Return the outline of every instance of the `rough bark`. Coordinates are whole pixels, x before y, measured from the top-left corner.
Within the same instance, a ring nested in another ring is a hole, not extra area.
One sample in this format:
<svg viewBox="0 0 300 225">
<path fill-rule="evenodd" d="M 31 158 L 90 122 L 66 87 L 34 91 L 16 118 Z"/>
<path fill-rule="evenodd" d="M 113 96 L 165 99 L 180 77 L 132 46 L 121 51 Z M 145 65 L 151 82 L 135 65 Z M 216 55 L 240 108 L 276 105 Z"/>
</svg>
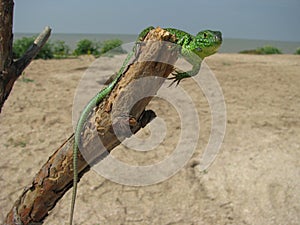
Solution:
<svg viewBox="0 0 300 225">
<path fill-rule="evenodd" d="M 13 35 L 12 31 L 13 23 L 13 12 L 14 4 L 13 0 L 0 0 L 0 114 L 4 103 L 8 97 L 13 87 L 14 83 L 37 54 L 44 45 L 50 36 L 51 30 L 49 27 L 46 27 L 44 31 L 38 36 L 32 45 L 20 59 L 16 61 L 13 61 L 13 54 L 12 50 L 13 40 Z"/>
<path fill-rule="evenodd" d="M 141 128 L 151 121 L 156 115 L 150 110 L 144 111 L 147 105 L 163 83 L 163 79 L 152 79 L 147 81 L 142 85 L 131 87 L 130 84 L 139 78 L 150 76 L 157 76 L 165 78 L 173 71 L 173 66 L 177 58 L 177 50 L 162 43 L 162 41 L 174 42 L 174 37 L 164 30 L 159 28 L 150 31 L 145 39 L 146 43 L 139 46 L 134 60 L 127 68 L 120 80 L 111 93 L 95 110 L 86 122 L 86 128 L 83 134 L 82 142 L 85 150 L 85 159 L 80 153 L 78 156 L 78 165 L 79 177 L 89 170 L 90 165 L 98 161 L 106 155 L 124 139 L 135 133 Z M 8 214 L 7 213 L 6 224 L 23 224 L 42 223 L 50 211 L 62 197 L 73 185 L 73 150 L 74 136 L 72 136 L 54 152 L 36 175 L 31 183 L 23 192 L 17 200 Z M 134 101 L 134 97 L 148 92 L 150 96 L 140 100 L 132 108 L 128 109 L 128 106 Z M 101 149 L 93 143 L 100 138 L 103 145 Z M 118 137 L 117 137 L 115 132 L 117 129 Z M 129 124 L 130 133 L 127 128 Z"/>
</svg>

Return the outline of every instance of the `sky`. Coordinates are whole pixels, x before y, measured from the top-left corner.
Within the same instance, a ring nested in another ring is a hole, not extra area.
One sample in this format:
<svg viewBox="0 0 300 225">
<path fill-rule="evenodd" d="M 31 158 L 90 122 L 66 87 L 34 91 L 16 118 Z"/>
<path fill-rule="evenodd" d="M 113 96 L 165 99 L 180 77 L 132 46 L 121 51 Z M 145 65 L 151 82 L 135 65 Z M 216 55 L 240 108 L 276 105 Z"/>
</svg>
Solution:
<svg viewBox="0 0 300 225">
<path fill-rule="evenodd" d="M 204 29 L 220 30 L 225 38 L 234 38 L 268 40 L 291 41 L 300 41 L 300 0 L 154 0 L 150 1 L 136 0 L 61 0 L 15 0 L 14 23 L 14 32 L 35 33 L 39 33 L 47 25 L 51 27 L 53 33 L 99 33 L 122 34 L 137 34 L 142 30 L 148 26 L 173 27 L 195 34 Z"/>
</svg>

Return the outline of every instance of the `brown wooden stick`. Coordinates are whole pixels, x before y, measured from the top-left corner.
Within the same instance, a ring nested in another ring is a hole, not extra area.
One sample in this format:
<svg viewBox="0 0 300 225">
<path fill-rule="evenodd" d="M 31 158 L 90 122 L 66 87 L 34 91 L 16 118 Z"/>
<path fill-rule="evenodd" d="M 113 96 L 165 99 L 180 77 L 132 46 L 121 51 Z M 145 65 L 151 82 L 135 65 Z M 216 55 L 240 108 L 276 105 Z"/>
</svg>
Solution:
<svg viewBox="0 0 300 225">
<path fill-rule="evenodd" d="M 21 75 L 24 70 L 30 63 L 35 57 L 39 52 L 41 49 L 45 44 L 50 36 L 51 32 L 51 30 L 49 26 L 46 26 L 44 29 L 37 37 L 34 41 L 34 42 L 28 49 L 21 58 L 14 62 L 14 65 L 16 69 L 16 73 L 18 76 Z"/>
<path fill-rule="evenodd" d="M 103 153 L 105 150 L 109 153 L 113 148 L 120 144 L 123 139 L 130 136 L 148 123 L 154 116 L 154 112 L 144 110 L 151 99 L 151 96 L 143 99 L 133 106 L 125 116 L 123 114 L 131 103 L 131 100 L 143 90 L 151 95 L 155 94 L 163 83 L 162 79 L 147 81 L 142 85 L 134 87 L 128 87 L 136 79 L 148 76 L 157 76 L 165 78 L 173 71 L 173 66 L 177 58 L 177 51 L 173 50 L 165 50 L 169 47 L 165 45 L 160 41 L 165 41 L 174 42 L 174 37 L 164 30 L 158 28 L 149 32 L 145 40 L 150 41 L 140 47 L 135 60 L 127 69 L 124 75 L 120 80 L 108 98 L 103 101 L 92 115 L 87 122 L 88 129 L 86 129 L 83 136 L 85 149 L 84 153 L 86 160 L 79 153 L 78 160 L 78 164 L 79 178 L 90 169 L 89 164 L 93 164 L 103 157 Z M 31 183 L 23 192 L 7 215 L 6 224 L 10 225 L 23 223 L 21 224 L 42 223 L 50 211 L 68 190 L 72 187 L 73 173 L 73 148 L 74 138 L 72 135 L 61 147 L 54 152 L 36 175 Z M 100 149 L 98 145 L 94 145 L 94 141 L 100 137 L 104 148 Z M 118 129 L 120 139 L 118 139 L 112 129 L 113 123 Z M 129 123 L 131 131 L 129 134 L 126 128 Z M 93 130 L 98 132 L 91 132 Z"/>
</svg>

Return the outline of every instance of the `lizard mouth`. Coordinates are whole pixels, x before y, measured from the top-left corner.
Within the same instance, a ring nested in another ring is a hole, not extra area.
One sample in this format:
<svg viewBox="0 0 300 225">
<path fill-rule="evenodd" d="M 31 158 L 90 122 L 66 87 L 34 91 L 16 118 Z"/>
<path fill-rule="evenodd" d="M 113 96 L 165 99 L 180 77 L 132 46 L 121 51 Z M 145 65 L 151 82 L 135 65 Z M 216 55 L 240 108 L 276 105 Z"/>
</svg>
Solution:
<svg viewBox="0 0 300 225">
<path fill-rule="evenodd" d="M 218 31 L 216 31 L 215 34 L 215 42 L 218 43 L 222 43 L 222 33 Z"/>
</svg>

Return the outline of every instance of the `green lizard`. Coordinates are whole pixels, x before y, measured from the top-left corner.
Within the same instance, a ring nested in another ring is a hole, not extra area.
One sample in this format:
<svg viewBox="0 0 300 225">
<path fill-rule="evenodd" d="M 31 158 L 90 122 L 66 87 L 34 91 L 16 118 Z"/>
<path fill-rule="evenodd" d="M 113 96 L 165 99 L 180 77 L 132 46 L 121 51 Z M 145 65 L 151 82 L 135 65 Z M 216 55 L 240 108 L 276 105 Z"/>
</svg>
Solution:
<svg viewBox="0 0 300 225">
<path fill-rule="evenodd" d="M 217 52 L 222 42 L 222 36 L 221 32 L 217 31 L 206 30 L 200 32 L 195 36 L 183 31 L 177 29 L 171 28 L 163 29 L 176 36 L 176 44 L 181 46 L 181 55 L 193 66 L 191 71 L 183 72 L 175 70 L 171 79 L 175 80 L 171 84 L 175 82 L 179 83 L 182 79 L 197 75 L 200 69 L 201 63 L 204 58 Z M 95 95 L 85 107 L 79 119 L 76 127 L 74 136 L 73 159 L 73 189 L 71 207 L 70 219 L 69 224 L 72 225 L 77 189 L 78 175 L 77 160 L 79 148 L 80 139 L 84 126 L 84 124 L 94 107 L 98 106 L 102 102 L 104 98 L 108 96 L 118 82 L 131 58 L 135 54 L 135 50 L 136 46 L 134 46 L 133 50 L 128 54 L 122 66 L 114 79 L 110 84 Z M 155 27 L 148 27 L 140 33 L 138 37 L 137 42 L 142 41 L 149 31 Z"/>
</svg>

